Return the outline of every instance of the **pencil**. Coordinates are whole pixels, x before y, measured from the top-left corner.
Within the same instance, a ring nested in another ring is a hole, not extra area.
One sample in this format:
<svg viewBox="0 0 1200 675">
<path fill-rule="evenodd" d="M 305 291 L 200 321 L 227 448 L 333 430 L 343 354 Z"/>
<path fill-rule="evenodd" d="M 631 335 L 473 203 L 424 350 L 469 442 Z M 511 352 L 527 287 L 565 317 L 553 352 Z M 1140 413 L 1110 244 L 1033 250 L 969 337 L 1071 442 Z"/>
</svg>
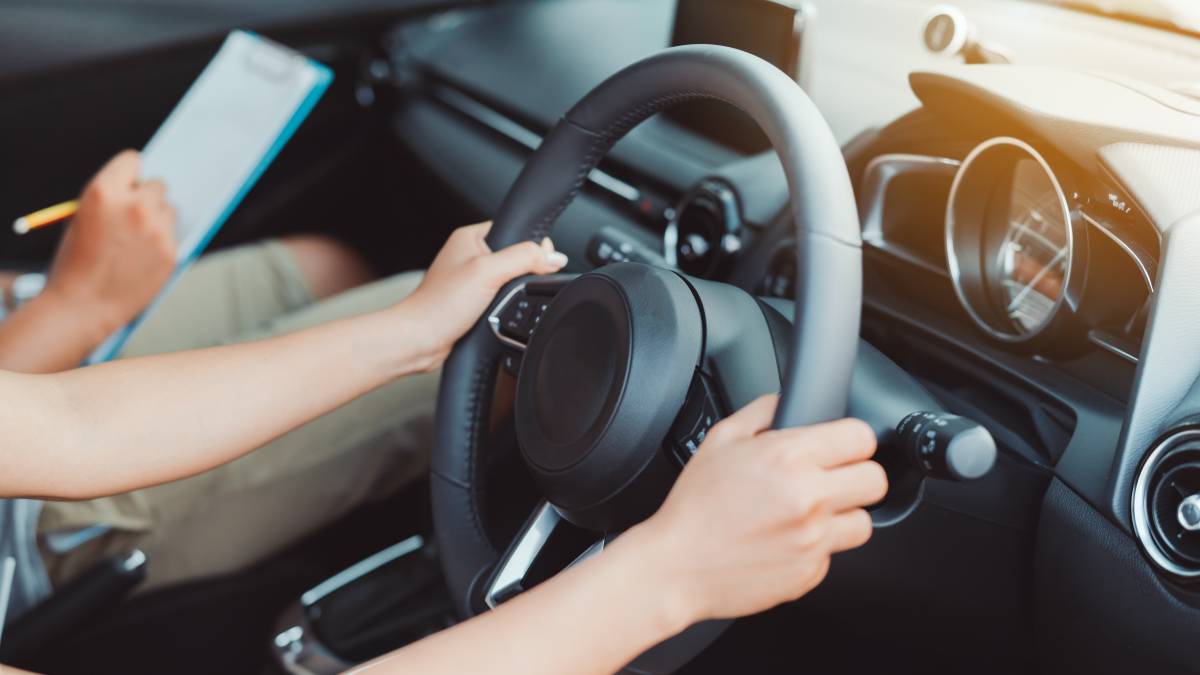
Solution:
<svg viewBox="0 0 1200 675">
<path fill-rule="evenodd" d="M 39 228 L 59 222 L 72 217 L 77 212 L 79 205 L 78 200 L 72 200 L 39 210 L 16 219 L 13 224 L 13 229 L 16 234 L 22 235 Z"/>
</svg>

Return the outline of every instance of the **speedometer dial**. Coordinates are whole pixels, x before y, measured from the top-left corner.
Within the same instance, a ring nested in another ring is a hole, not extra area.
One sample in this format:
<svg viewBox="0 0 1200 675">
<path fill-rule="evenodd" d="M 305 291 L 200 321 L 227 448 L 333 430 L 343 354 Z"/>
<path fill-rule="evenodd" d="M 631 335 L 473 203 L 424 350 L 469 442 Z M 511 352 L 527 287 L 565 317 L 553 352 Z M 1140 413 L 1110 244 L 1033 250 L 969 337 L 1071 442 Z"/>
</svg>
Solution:
<svg viewBox="0 0 1200 675">
<path fill-rule="evenodd" d="M 1050 319 L 1063 292 L 1070 252 L 1068 223 L 1064 221 L 1057 191 L 1040 166 L 1033 160 L 1023 159 L 1015 165 L 1005 234 L 999 246 L 997 266 L 1005 313 L 1019 331 L 1028 333 L 1036 330 Z"/>
<path fill-rule="evenodd" d="M 1049 164 L 1033 147 L 1017 139 L 997 138 L 984 143 L 970 153 L 956 174 L 947 211 L 946 238 L 949 268 L 956 293 L 970 317 L 990 336 L 1006 342 L 1026 342 L 1044 334 L 1060 315 L 1064 302 L 1070 293 L 1075 240 L 1071 214 L 1063 190 Z"/>
</svg>

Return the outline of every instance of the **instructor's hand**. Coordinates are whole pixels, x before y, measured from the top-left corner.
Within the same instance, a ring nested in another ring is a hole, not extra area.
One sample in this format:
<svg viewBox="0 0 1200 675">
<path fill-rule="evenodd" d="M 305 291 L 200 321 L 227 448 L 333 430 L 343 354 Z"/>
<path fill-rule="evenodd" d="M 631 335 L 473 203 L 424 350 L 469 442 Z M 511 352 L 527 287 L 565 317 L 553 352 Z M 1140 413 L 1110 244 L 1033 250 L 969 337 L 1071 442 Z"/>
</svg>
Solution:
<svg viewBox="0 0 1200 675">
<path fill-rule="evenodd" d="M 168 280 L 175 266 L 176 243 L 174 237 L 175 213 L 166 200 L 166 187 L 159 181 L 139 182 L 140 156 L 136 151 L 125 151 L 114 158 L 99 171 L 84 190 L 80 206 L 60 244 L 45 290 L 46 295 L 76 308 L 79 317 L 92 317 L 100 322 L 102 330 L 109 332 L 128 322 L 143 310 Z"/>
<path fill-rule="evenodd" d="M 863 545 L 872 534 L 872 523 L 864 507 L 879 501 L 887 491 L 887 480 L 881 465 L 869 460 L 875 449 L 875 435 L 865 423 L 850 419 L 795 429 L 769 430 L 779 397 L 772 395 L 758 399 L 714 427 L 687 466 L 658 514 L 628 532 L 628 546 L 641 546 L 642 573 L 661 576 L 660 587 L 666 589 L 671 615 L 679 627 L 706 619 L 738 617 L 756 613 L 804 595 L 825 579 L 832 554 Z"/>
<path fill-rule="evenodd" d="M 560 270 L 567 264 L 567 256 L 556 251 L 548 239 L 541 245 L 526 241 L 492 253 L 484 239 L 491 226 L 490 222 L 458 228 L 453 232 L 434 260 L 417 290 L 400 304 L 422 319 L 420 339 L 426 342 L 430 368 L 436 368 L 445 360 L 457 340 L 470 330 L 489 306 L 503 285 L 516 277 L 528 274 L 550 274 Z"/>
</svg>

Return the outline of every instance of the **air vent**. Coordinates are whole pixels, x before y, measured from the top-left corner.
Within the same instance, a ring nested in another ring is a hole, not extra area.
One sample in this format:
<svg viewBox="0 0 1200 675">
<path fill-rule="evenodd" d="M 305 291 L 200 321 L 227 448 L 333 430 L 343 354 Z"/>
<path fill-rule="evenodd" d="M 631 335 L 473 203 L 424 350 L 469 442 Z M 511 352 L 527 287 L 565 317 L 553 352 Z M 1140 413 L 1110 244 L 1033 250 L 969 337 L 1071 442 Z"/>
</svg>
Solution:
<svg viewBox="0 0 1200 675">
<path fill-rule="evenodd" d="M 1172 432 L 1153 448 L 1135 481 L 1132 508 L 1135 532 L 1147 554 L 1160 568 L 1177 577 L 1194 582 L 1200 581 L 1200 428 L 1186 428 Z"/>
<path fill-rule="evenodd" d="M 702 181 L 686 193 L 675 209 L 675 215 L 664 232 L 664 256 L 669 264 L 677 267 L 685 273 L 706 278 L 716 278 L 726 271 L 734 256 L 742 247 L 742 222 L 740 208 L 735 191 L 722 180 L 709 178 Z"/>
</svg>

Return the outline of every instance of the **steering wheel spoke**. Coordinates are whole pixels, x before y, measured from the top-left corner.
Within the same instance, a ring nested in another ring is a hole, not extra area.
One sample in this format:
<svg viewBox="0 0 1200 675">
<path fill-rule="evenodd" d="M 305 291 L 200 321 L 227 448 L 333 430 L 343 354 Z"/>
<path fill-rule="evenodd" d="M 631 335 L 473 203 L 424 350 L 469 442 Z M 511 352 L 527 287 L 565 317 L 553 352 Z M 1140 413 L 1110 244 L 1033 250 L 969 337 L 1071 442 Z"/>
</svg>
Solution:
<svg viewBox="0 0 1200 675">
<path fill-rule="evenodd" d="M 606 546 L 603 536 L 586 545 L 586 533 L 566 522 L 554 507 L 543 500 L 524 525 L 500 560 L 485 587 L 484 600 L 489 609 L 494 609 L 504 602 L 529 589 L 538 583 L 599 553 Z M 581 544 L 587 546 L 580 552 Z"/>
<path fill-rule="evenodd" d="M 572 274 L 561 274 L 542 277 L 531 277 L 513 284 L 487 316 L 487 321 L 496 339 L 505 346 L 524 352 L 535 329 L 556 294 L 578 275 Z"/>
</svg>

